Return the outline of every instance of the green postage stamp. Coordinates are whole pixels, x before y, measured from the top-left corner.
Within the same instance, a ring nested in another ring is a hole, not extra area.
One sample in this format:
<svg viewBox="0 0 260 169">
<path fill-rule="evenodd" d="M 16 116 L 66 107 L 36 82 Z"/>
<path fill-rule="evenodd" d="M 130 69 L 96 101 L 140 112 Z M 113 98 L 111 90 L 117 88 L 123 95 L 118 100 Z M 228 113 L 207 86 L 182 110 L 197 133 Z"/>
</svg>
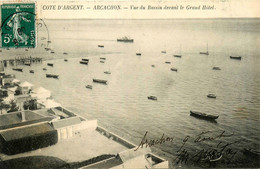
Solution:
<svg viewBox="0 0 260 169">
<path fill-rule="evenodd" d="M 20 4 L 2 4 L 1 7 L 1 31 L 2 29 L 1 36 L 1 46 L 4 48 L 34 48 L 36 45 L 35 19 L 35 4 L 31 3 L 22 3 L 24 4 L 18 3 Z"/>
</svg>

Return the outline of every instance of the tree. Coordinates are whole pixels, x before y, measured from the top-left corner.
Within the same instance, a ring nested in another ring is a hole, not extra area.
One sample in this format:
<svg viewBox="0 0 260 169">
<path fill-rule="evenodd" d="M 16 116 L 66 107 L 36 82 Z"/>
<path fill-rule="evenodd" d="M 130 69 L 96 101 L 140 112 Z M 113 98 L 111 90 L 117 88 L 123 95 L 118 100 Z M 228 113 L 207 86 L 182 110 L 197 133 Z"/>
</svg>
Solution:
<svg viewBox="0 0 260 169">
<path fill-rule="evenodd" d="M 15 101 L 13 100 L 11 100 L 10 105 L 10 110 L 7 111 L 8 113 L 18 111 L 19 109 L 19 107 L 17 106 Z"/>
<path fill-rule="evenodd" d="M 6 110 L 10 108 L 10 105 L 8 104 L 3 103 L 5 102 L 1 102 L 0 105 L 1 114 L 2 114 L 2 110 L 5 109 Z"/>
</svg>

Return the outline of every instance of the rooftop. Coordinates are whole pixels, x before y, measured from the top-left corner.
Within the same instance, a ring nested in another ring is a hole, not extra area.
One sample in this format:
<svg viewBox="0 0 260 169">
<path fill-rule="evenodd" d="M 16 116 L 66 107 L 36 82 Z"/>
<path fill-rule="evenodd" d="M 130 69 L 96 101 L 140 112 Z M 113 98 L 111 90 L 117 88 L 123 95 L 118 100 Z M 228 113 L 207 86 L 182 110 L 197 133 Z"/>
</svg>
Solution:
<svg viewBox="0 0 260 169">
<path fill-rule="evenodd" d="M 117 142 L 102 135 L 102 134 L 95 130 L 93 131 L 89 131 L 85 130 L 83 131 L 82 131 L 76 136 L 72 138 L 60 141 L 55 145 L 29 152 L 27 152 L 10 156 L 7 156 L 3 154 L 0 154 L 0 158 L 3 160 L 7 160 L 16 158 L 32 156 L 50 156 L 56 157 L 64 161 L 69 163 L 74 162 L 78 162 L 105 154 L 110 154 L 114 155 L 118 154 L 118 153 L 128 149 L 128 148 L 122 145 Z"/>
</svg>

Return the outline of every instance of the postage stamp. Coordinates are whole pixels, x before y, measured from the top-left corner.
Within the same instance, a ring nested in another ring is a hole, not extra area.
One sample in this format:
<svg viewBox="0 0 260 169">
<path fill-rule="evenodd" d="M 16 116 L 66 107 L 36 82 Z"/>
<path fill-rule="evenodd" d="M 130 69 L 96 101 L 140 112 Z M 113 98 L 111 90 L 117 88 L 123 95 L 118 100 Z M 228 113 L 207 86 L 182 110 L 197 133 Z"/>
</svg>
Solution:
<svg viewBox="0 0 260 169">
<path fill-rule="evenodd" d="M 2 4 L 1 7 L 1 31 L 2 29 L 1 38 L 1 46 L 4 48 L 35 48 L 36 44 L 35 18 L 35 4 L 33 3 L 22 3 L 24 4 L 18 3 L 20 4 Z"/>
</svg>

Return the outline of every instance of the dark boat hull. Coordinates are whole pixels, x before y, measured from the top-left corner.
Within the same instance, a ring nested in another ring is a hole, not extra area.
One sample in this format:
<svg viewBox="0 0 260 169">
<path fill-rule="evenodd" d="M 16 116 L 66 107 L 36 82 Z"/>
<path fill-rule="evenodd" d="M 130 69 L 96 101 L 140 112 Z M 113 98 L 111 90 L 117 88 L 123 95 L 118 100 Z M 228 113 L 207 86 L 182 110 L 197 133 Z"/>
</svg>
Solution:
<svg viewBox="0 0 260 169">
<path fill-rule="evenodd" d="M 93 79 L 93 82 L 97 83 L 106 84 L 107 84 L 107 81 L 105 80 L 97 79 Z"/>
<path fill-rule="evenodd" d="M 241 60 L 243 58 L 241 56 L 237 57 L 230 56 L 230 60 L 231 59 Z"/>
<path fill-rule="evenodd" d="M 118 42 L 133 43 L 135 41 L 132 39 L 124 40 L 126 39 L 117 39 Z"/>
<path fill-rule="evenodd" d="M 15 71 L 23 72 L 23 69 L 19 68 L 13 68 L 14 72 Z"/>
<path fill-rule="evenodd" d="M 149 96 L 147 97 L 149 100 L 153 100 L 157 101 L 157 97 L 153 96 Z"/>
<path fill-rule="evenodd" d="M 51 63 L 47 63 L 47 65 L 53 67 L 53 64 Z"/>
<path fill-rule="evenodd" d="M 182 58 L 181 57 L 183 56 L 179 55 L 174 55 L 174 57 Z"/>
<path fill-rule="evenodd" d="M 88 63 L 89 59 L 82 59 L 82 61 L 87 61 Z"/>
<path fill-rule="evenodd" d="M 208 52 L 200 52 L 200 54 L 206 55 L 210 55 L 209 54 Z"/>
<path fill-rule="evenodd" d="M 80 61 L 80 64 L 83 64 L 88 65 L 88 62 L 86 61 Z"/>
<path fill-rule="evenodd" d="M 59 76 L 60 75 L 47 74 L 46 73 L 46 77 L 49 78 L 58 78 Z"/>
<path fill-rule="evenodd" d="M 190 111 L 190 115 L 195 117 L 207 120 L 215 120 L 220 116 L 210 115 L 206 115 L 208 114 L 198 112 Z"/>
</svg>

